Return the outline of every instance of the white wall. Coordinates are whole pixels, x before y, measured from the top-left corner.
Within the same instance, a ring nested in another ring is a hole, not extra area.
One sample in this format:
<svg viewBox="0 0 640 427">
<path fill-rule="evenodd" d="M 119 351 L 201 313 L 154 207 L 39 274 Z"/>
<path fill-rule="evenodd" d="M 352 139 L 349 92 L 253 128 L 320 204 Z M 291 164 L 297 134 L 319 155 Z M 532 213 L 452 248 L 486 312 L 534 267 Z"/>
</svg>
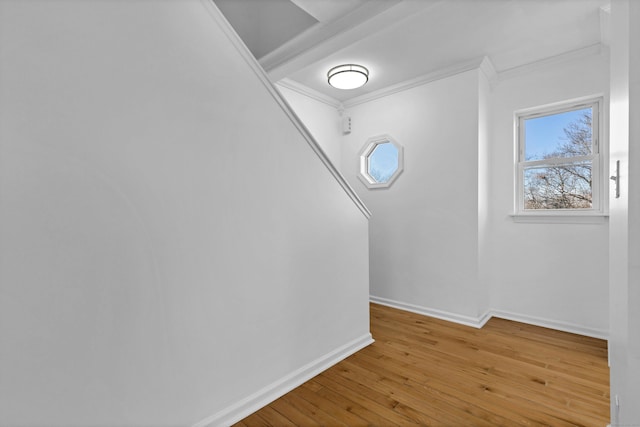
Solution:
<svg viewBox="0 0 640 427">
<path fill-rule="evenodd" d="M 614 0 L 611 6 L 611 154 L 610 164 L 613 170 L 616 161 L 620 160 L 620 198 L 611 198 L 610 247 L 610 310 L 611 332 L 609 343 L 611 368 L 611 426 L 640 425 L 640 328 L 640 190 L 640 154 L 637 149 L 640 136 L 640 123 L 638 119 L 640 112 L 640 31 L 636 23 L 640 17 L 640 5 L 636 1 Z"/>
<path fill-rule="evenodd" d="M 410 309 L 416 306 L 423 312 L 477 325 L 488 310 L 500 316 L 595 336 L 608 336 L 608 223 L 604 220 L 597 224 L 548 224 L 516 223 L 512 220 L 514 189 L 514 111 L 591 95 L 604 95 L 606 108 L 608 88 L 608 56 L 605 52 L 579 56 L 503 74 L 491 87 L 483 71 L 473 70 L 351 107 L 346 112 L 353 117 L 353 132 L 344 138 L 342 169 L 373 213 L 370 223 L 370 247 L 371 295 L 383 302 L 389 300 Z M 356 179 L 359 167 L 358 153 L 367 139 L 380 134 L 389 134 L 405 147 L 405 171 L 389 189 L 369 190 Z"/>
<path fill-rule="evenodd" d="M 375 297 L 450 313 L 463 321 L 477 318 L 482 310 L 479 300 L 483 291 L 478 286 L 478 172 L 479 70 L 473 70 L 348 108 L 347 113 L 353 120 L 352 133 L 343 139 L 343 173 L 352 183 L 372 212 L 370 223 L 370 293 Z M 387 133 L 404 147 L 405 164 L 404 171 L 388 189 L 368 190 L 357 178 L 359 166 L 359 152 L 368 138 Z"/>
<path fill-rule="evenodd" d="M 514 181 L 513 176 L 514 142 L 514 111 L 587 96 L 608 93 L 608 59 L 605 53 L 537 67 L 529 72 L 502 78 L 492 92 L 492 118 L 490 212 L 489 230 L 491 301 L 492 308 L 508 313 L 514 313 L 548 325 L 606 337 L 608 329 L 608 224 L 604 222 L 597 224 L 547 224 L 515 223 L 509 215 L 513 210 Z"/>
<path fill-rule="evenodd" d="M 342 124 L 342 120 L 335 105 L 330 105 L 294 90 L 281 84 L 276 84 L 278 89 L 298 116 L 326 153 L 334 165 L 339 169 L 341 162 Z"/>
<path fill-rule="evenodd" d="M 15 0 L 0 2 L 0 323 L 0 426 L 190 425 L 207 417 L 215 424 L 253 393 L 277 394 L 284 379 L 295 384 L 300 368 L 316 368 L 369 342 L 367 220 L 320 161 L 210 15 L 205 1 L 194 0 L 109 2 Z"/>
</svg>

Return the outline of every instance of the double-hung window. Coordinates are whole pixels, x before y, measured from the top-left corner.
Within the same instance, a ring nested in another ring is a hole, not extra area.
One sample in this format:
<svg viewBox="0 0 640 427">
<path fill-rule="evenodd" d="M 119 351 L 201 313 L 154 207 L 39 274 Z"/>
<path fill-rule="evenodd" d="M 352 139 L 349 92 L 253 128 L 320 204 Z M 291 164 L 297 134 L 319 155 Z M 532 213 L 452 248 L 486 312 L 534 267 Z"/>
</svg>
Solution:
<svg viewBox="0 0 640 427">
<path fill-rule="evenodd" d="M 600 136 L 600 99 L 566 104 L 517 114 L 516 215 L 579 215 L 602 214 L 603 210 L 602 166 Z"/>
</svg>

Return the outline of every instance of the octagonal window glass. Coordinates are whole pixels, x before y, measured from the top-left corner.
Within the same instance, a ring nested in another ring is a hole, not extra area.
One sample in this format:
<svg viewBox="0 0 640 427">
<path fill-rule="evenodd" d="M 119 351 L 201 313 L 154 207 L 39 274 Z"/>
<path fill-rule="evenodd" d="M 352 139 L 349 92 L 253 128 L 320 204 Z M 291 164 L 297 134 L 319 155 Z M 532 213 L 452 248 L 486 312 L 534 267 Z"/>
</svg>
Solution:
<svg viewBox="0 0 640 427">
<path fill-rule="evenodd" d="M 399 151 L 397 147 L 390 142 L 382 142 L 384 143 L 377 144 L 371 153 L 368 157 L 368 174 L 378 183 L 387 183 L 393 175 L 398 170 L 398 157 Z"/>
<path fill-rule="evenodd" d="M 368 188 L 385 188 L 390 186 L 403 170 L 403 147 L 390 137 L 385 135 L 373 138 L 370 138 L 366 143 L 360 153 L 360 170 L 359 177 Z"/>
</svg>

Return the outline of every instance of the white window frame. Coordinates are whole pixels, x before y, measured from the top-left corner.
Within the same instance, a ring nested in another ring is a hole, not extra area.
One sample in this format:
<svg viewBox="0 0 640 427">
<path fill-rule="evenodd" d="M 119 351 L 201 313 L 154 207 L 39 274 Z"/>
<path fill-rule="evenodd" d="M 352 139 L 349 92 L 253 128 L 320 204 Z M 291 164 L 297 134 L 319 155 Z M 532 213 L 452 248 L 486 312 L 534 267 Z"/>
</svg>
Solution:
<svg viewBox="0 0 640 427">
<path fill-rule="evenodd" d="M 603 220 L 606 215 L 606 205 L 604 160 L 605 146 L 603 135 L 603 97 L 589 97 L 525 110 L 521 110 L 515 113 L 515 203 L 513 216 L 516 221 L 553 222 L 557 219 L 571 219 L 578 220 L 573 222 L 591 222 L 579 219 L 592 218 L 599 218 Z M 525 161 L 525 133 L 524 120 L 562 113 L 592 107 L 592 154 L 587 156 L 579 156 L 567 158 L 555 158 L 529 161 Z M 527 168 L 553 166 L 590 161 L 592 166 L 592 207 L 575 209 L 525 209 L 524 172 Z"/>
<path fill-rule="evenodd" d="M 389 135 L 382 135 L 370 138 L 369 138 L 364 145 L 360 152 L 360 169 L 358 177 L 365 185 L 368 189 L 381 189 L 390 187 L 393 183 L 403 171 L 404 167 L 404 150 L 402 146 Z M 395 146 L 398 151 L 398 167 L 394 173 L 386 183 L 378 183 L 369 173 L 369 157 L 378 145 L 386 143 L 390 143 Z"/>
</svg>

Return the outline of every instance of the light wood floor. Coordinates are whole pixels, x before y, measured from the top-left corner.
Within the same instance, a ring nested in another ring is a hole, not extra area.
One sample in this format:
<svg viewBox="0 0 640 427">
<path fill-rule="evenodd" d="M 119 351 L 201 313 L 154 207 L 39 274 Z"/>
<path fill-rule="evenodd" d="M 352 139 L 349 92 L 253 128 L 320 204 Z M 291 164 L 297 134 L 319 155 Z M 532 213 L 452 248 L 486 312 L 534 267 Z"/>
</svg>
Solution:
<svg viewBox="0 0 640 427">
<path fill-rule="evenodd" d="M 413 425 L 464 426 L 606 426 L 609 422 L 609 376 L 606 341 L 494 318 L 479 330 L 378 305 L 371 304 L 371 330 L 376 342 L 333 367 L 238 423 L 238 427 L 269 426 L 390 426 Z"/>
</svg>

